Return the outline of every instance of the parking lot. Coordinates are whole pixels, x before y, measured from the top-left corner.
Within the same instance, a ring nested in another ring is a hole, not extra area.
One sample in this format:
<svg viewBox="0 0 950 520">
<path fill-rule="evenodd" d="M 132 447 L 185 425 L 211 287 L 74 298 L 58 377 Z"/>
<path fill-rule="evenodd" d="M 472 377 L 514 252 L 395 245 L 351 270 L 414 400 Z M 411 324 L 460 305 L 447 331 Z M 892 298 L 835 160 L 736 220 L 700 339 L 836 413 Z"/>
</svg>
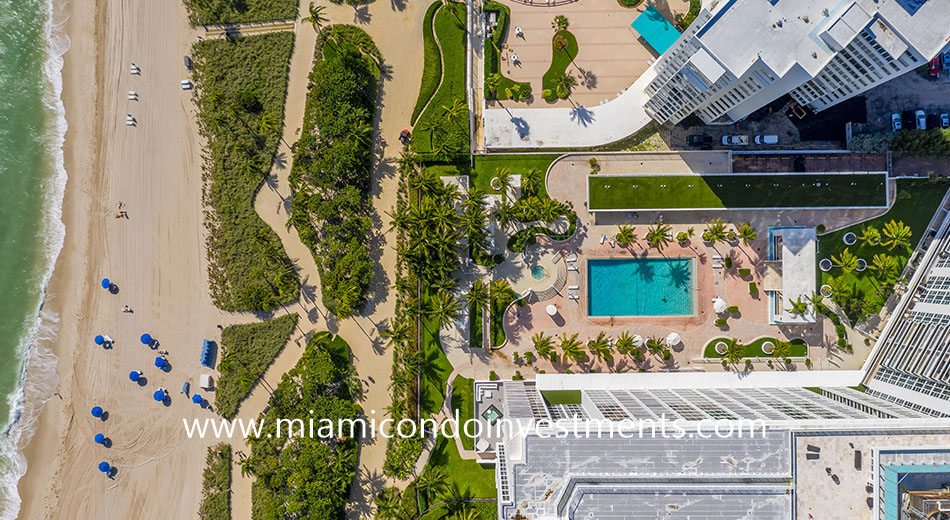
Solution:
<svg viewBox="0 0 950 520">
<path fill-rule="evenodd" d="M 928 78 L 926 71 L 913 71 L 867 92 L 868 114 L 868 123 L 872 130 L 891 130 L 891 118 L 894 113 L 904 114 L 908 112 L 912 113 L 917 110 L 922 110 L 925 114 L 937 117 L 944 113 L 950 114 L 950 71 L 944 69 L 937 79 Z M 903 128 L 915 128 L 915 122 L 913 118 L 902 117 Z"/>
</svg>

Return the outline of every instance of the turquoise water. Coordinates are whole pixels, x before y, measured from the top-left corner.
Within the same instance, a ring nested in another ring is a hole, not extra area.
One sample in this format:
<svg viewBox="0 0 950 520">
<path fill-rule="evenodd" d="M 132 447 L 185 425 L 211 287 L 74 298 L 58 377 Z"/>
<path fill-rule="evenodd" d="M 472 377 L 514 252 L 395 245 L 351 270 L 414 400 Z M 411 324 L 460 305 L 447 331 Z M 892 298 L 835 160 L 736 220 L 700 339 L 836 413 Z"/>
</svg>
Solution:
<svg viewBox="0 0 950 520">
<path fill-rule="evenodd" d="M 680 33 L 654 6 L 650 5 L 641 15 L 639 15 L 631 25 L 647 42 L 651 46 L 656 50 L 658 54 L 664 54 L 676 41 L 679 37 Z"/>
<path fill-rule="evenodd" d="M 531 269 L 532 277 L 537 280 L 540 280 L 544 278 L 546 274 L 546 269 L 542 266 L 533 266 Z"/>
<path fill-rule="evenodd" d="M 694 313 L 695 288 L 694 279 L 694 260 L 687 258 L 650 258 L 646 259 L 592 259 L 587 262 L 588 294 L 588 316 L 671 316 L 690 315 Z"/>
<path fill-rule="evenodd" d="M 50 21 L 52 10 L 48 0 L 0 0 L 0 161 L 0 296 L 0 395 L 0 419 L 5 425 L 0 443 L 0 518 L 14 518 L 19 503 L 15 489 L 16 479 L 22 472 L 22 461 L 17 460 L 15 447 L 32 426 L 36 402 L 30 396 L 51 393 L 51 385 L 56 383 L 50 355 L 31 351 L 37 337 L 50 338 L 55 317 L 40 318 L 40 306 L 53 263 L 62 245 L 61 205 L 65 176 L 62 166 L 62 137 L 65 130 L 60 101 L 61 56 L 66 44 Z M 31 380 L 23 384 L 24 367 L 29 364 Z M 33 373 L 43 375 L 33 383 Z"/>
</svg>

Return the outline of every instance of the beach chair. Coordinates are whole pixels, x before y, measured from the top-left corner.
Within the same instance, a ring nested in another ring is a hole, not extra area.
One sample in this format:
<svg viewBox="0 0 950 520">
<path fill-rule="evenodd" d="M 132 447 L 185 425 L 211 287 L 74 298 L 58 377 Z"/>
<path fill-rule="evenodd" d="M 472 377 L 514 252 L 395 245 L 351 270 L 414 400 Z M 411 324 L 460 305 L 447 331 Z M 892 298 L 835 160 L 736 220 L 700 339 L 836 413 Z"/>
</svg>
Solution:
<svg viewBox="0 0 950 520">
<path fill-rule="evenodd" d="M 567 268 L 568 271 L 578 271 L 578 269 L 576 265 L 569 265 Z"/>
<path fill-rule="evenodd" d="M 128 100 L 136 100 L 137 102 L 138 96 L 137 92 L 130 90 L 128 92 Z"/>
<path fill-rule="evenodd" d="M 568 287 L 569 290 L 579 290 L 579 286 L 577 285 L 573 285 Z"/>
<path fill-rule="evenodd" d="M 570 263 L 578 261 L 576 256 L 571 256 L 573 257 L 568 257 L 566 260 L 566 262 Z"/>
<path fill-rule="evenodd" d="M 616 241 L 613 239 L 611 239 L 610 242 L 610 246 L 613 248 L 617 247 L 616 246 Z"/>
<path fill-rule="evenodd" d="M 603 245 L 606 241 L 608 237 L 606 234 L 603 234 L 600 240 L 600 244 Z"/>
</svg>

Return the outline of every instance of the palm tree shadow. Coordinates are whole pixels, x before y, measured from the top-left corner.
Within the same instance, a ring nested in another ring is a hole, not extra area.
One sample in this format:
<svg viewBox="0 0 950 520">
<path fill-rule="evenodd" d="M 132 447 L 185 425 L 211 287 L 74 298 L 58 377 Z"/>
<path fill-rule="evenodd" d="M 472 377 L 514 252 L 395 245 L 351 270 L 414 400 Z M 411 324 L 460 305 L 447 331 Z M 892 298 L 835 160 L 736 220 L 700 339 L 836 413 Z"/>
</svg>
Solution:
<svg viewBox="0 0 950 520">
<path fill-rule="evenodd" d="M 369 24 L 371 21 L 372 15 L 369 11 L 369 5 L 360 5 L 358 6 L 354 5 L 354 23 L 362 25 Z"/>
<path fill-rule="evenodd" d="M 282 170 L 286 169 L 288 160 L 285 152 L 279 152 L 275 154 L 272 160 L 272 165 L 278 169 Z"/>
</svg>

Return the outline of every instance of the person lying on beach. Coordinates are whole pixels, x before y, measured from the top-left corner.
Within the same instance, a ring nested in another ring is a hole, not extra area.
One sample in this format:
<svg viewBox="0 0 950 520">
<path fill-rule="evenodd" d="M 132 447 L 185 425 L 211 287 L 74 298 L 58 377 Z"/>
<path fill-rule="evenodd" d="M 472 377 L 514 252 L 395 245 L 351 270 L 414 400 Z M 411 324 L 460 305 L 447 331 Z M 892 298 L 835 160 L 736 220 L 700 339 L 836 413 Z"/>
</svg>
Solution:
<svg viewBox="0 0 950 520">
<path fill-rule="evenodd" d="M 133 313 L 134 311 L 127 305 L 125 305 L 122 310 L 122 312 L 127 313 Z"/>
</svg>

